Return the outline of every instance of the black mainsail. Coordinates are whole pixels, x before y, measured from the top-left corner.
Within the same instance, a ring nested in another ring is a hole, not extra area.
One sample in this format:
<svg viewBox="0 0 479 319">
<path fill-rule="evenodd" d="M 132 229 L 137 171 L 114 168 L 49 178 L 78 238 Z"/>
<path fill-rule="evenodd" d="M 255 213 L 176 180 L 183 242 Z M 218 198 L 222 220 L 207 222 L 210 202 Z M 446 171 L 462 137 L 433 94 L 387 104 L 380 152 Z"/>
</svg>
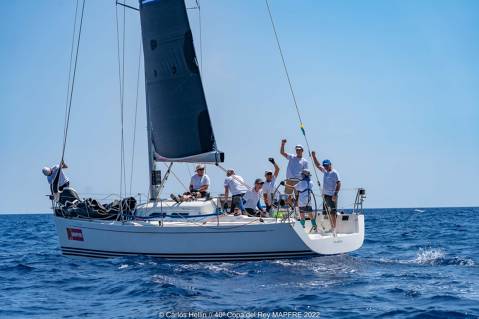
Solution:
<svg viewBox="0 0 479 319">
<path fill-rule="evenodd" d="M 151 161 L 170 162 L 192 162 L 217 163 L 223 161 L 223 153 L 218 151 L 216 145 L 199 70 L 185 4 L 183 0 L 140 0 L 140 10 L 145 68 L 146 94 L 148 133 Z"/>
</svg>

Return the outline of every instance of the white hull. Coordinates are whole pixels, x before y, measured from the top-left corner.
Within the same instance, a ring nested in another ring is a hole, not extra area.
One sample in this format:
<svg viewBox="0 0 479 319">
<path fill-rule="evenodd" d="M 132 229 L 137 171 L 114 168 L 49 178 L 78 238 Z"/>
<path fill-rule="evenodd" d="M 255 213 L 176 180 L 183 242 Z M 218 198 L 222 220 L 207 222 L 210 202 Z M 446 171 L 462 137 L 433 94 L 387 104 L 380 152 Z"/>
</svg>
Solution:
<svg viewBox="0 0 479 319">
<path fill-rule="evenodd" d="M 260 223 L 257 218 L 240 216 L 236 217 L 222 217 L 218 225 L 215 217 L 204 223 L 178 222 L 166 222 L 162 225 L 157 221 L 141 222 L 133 221 L 126 222 L 72 219 L 54 216 L 61 248 L 64 255 L 79 257 L 104 258 L 123 256 L 146 255 L 175 260 L 196 261 L 255 260 L 283 258 L 289 258 L 346 253 L 360 248 L 364 239 L 364 215 L 349 215 L 347 222 L 338 219 L 338 234 L 308 234 L 299 223 L 284 223 L 268 218 Z M 310 229 L 308 223 L 305 230 Z"/>
</svg>

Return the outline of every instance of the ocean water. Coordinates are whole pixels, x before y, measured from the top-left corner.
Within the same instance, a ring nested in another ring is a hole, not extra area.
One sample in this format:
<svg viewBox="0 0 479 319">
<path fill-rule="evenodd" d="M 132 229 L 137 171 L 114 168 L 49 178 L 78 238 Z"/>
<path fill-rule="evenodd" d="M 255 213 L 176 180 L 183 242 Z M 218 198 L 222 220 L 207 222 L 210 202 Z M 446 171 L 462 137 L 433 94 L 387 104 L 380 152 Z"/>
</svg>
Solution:
<svg viewBox="0 0 479 319">
<path fill-rule="evenodd" d="M 158 318 L 170 311 L 225 311 L 224 317 L 246 317 L 274 311 L 307 312 L 317 311 L 311 317 L 330 318 L 479 318 L 479 208 L 428 208 L 421 211 L 410 209 L 384 209 L 366 210 L 366 238 L 363 248 L 351 254 L 298 260 L 284 260 L 252 262 L 178 263 L 152 258 L 139 257 L 104 260 L 74 260 L 60 254 L 52 215 L 0 215 L 0 318 Z M 283 317 L 296 317 L 293 312 Z"/>
</svg>

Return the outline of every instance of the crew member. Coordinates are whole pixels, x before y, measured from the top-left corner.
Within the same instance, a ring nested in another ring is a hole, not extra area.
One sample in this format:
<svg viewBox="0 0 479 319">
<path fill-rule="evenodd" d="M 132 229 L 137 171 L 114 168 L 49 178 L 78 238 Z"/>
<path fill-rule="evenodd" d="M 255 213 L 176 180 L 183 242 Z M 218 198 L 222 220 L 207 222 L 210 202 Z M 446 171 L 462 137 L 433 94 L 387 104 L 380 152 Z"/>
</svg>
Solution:
<svg viewBox="0 0 479 319">
<path fill-rule="evenodd" d="M 331 161 L 327 159 L 323 160 L 322 165 L 318 160 L 316 156 L 316 152 L 312 151 L 312 156 L 314 163 L 319 170 L 323 173 L 323 214 L 327 214 L 329 212 L 331 216 L 331 223 L 332 228 L 336 228 L 336 219 L 337 207 L 338 195 L 341 187 L 341 183 L 339 175 L 337 171 L 333 169 Z"/>
<path fill-rule="evenodd" d="M 270 214 L 272 206 L 277 197 L 278 193 L 275 194 L 275 185 L 276 179 L 279 173 L 280 169 L 273 158 L 269 158 L 268 160 L 274 165 L 274 172 L 270 170 L 265 171 L 265 180 L 262 190 L 263 188 L 263 197 L 266 207 L 266 211 Z"/>
<path fill-rule="evenodd" d="M 295 184 L 295 190 L 299 192 L 298 203 L 300 214 L 300 222 L 304 229 L 305 226 L 305 214 L 307 214 L 311 222 L 312 226 L 311 232 L 317 232 L 317 226 L 315 218 L 313 216 L 312 202 L 312 198 L 313 194 L 312 193 L 313 183 L 310 179 L 310 171 L 306 169 L 303 169 L 301 175 L 302 173 L 302 180 Z"/>
<path fill-rule="evenodd" d="M 208 199 L 209 195 L 208 189 L 210 184 L 210 179 L 208 175 L 206 175 L 205 170 L 205 165 L 199 163 L 196 167 L 196 174 L 191 177 L 191 179 L 189 187 L 190 194 L 198 198 L 202 198 L 204 197 Z"/>
<path fill-rule="evenodd" d="M 247 191 L 244 196 L 245 203 L 244 206 L 247 213 L 252 216 L 257 216 L 264 217 L 265 213 L 264 209 L 260 206 L 260 200 L 262 193 L 262 189 L 265 181 L 259 178 L 255 180 L 254 187 Z M 257 214 L 257 208 L 260 211 Z"/>
<path fill-rule="evenodd" d="M 63 160 L 61 163 L 62 170 L 59 170 L 59 165 L 56 165 L 52 167 L 43 167 L 42 171 L 45 176 L 47 176 L 48 184 L 49 182 L 52 193 L 53 194 L 52 184 L 56 176 L 58 171 L 60 172 L 59 173 L 58 190 L 61 192 L 65 188 L 69 187 L 69 179 L 64 175 L 63 170 L 68 168 L 68 167 Z"/>
<path fill-rule="evenodd" d="M 240 213 L 244 213 L 245 211 L 243 203 L 243 198 L 248 189 L 244 180 L 241 176 L 235 174 L 234 169 L 228 169 L 226 173 L 226 178 L 224 182 L 225 192 L 225 204 L 227 204 L 228 197 L 230 191 L 232 196 L 231 203 L 230 213 L 234 213 L 235 215 L 239 215 Z"/>
<path fill-rule="evenodd" d="M 302 145 L 295 145 L 295 155 L 286 153 L 284 148 L 287 141 L 286 139 L 283 139 L 281 143 L 280 154 L 285 157 L 288 161 L 287 169 L 286 174 L 285 193 L 289 195 L 293 194 L 294 186 L 298 181 L 302 179 L 301 173 L 303 169 L 308 169 L 308 162 L 303 156 L 304 149 L 303 149 Z M 289 196 L 289 201 L 291 204 L 291 196 Z"/>
</svg>

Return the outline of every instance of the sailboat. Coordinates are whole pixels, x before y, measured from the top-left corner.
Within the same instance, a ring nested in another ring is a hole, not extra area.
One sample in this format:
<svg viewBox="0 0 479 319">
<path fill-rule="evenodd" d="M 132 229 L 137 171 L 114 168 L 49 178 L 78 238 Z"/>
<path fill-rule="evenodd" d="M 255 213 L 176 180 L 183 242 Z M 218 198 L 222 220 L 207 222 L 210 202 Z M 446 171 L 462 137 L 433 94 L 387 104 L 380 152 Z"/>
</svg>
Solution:
<svg viewBox="0 0 479 319">
<path fill-rule="evenodd" d="M 284 202 L 277 204 L 275 217 L 235 216 L 227 214 L 223 209 L 224 200 L 217 197 L 181 202 L 169 199 L 161 199 L 161 193 L 174 163 L 202 163 L 220 167 L 226 155 L 218 149 L 207 106 L 185 3 L 181 0 L 141 0 L 138 11 L 140 12 L 145 72 L 148 145 L 150 180 L 150 191 L 148 203 L 137 205 L 134 198 L 121 200 L 107 207 L 95 201 L 82 201 L 73 189 L 67 188 L 60 192 L 55 185 L 52 189 L 59 192 L 61 196 L 51 196 L 56 227 L 62 253 L 67 256 L 85 258 L 108 258 L 143 255 L 183 261 L 213 261 L 256 260 L 286 258 L 299 258 L 347 253 L 359 249 L 364 241 L 364 219 L 362 204 L 365 197 L 365 189 L 358 189 L 353 210 L 338 215 L 336 226 L 332 227 L 330 214 L 321 214 L 321 209 L 315 208 L 314 218 L 319 226 L 318 231 L 311 232 L 311 222 L 307 220 L 304 228 L 296 218 L 297 209 Z M 159 166 L 170 163 L 163 177 Z M 280 184 L 276 190 L 283 197 Z"/>
</svg>

